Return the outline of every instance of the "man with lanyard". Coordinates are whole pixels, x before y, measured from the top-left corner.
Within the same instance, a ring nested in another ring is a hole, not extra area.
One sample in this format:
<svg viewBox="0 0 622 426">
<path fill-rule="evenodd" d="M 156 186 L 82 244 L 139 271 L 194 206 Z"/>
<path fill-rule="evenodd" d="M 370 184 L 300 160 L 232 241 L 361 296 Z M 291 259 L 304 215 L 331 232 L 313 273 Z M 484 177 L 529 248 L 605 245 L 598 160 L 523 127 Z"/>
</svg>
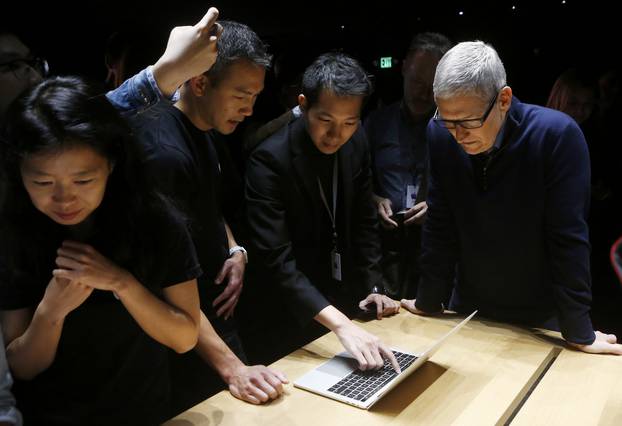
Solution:
<svg viewBox="0 0 622 426">
<path fill-rule="evenodd" d="M 265 309 L 261 318 L 268 322 L 266 341 L 281 355 L 316 337 L 324 331 L 318 323 L 335 332 L 343 345 L 357 360 L 362 370 L 382 367 L 385 357 L 398 369 L 394 356 L 387 346 L 374 336 L 352 323 L 346 314 L 352 315 L 372 308 L 378 318 L 396 313 L 400 307 L 394 300 L 373 291 L 383 286 L 379 266 L 380 252 L 376 212 L 371 197 L 371 173 L 366 139 L 359 125 L 364 98 L 371 92 L 371 84 L 365 72 L 355 60 L 343 54 L 323 54 L 311 64 L 304 73 L 302 94 L 298 97 L 302 115 L 259 144 L 250 157 L 247 169 L 246 197 L 253 255 L 258 259 L 255 264 L 264 295 L 272 308 L 283 304 L 288 310 Z M 288 321 L 292 315 L 298 322 Z"/>
</svg>

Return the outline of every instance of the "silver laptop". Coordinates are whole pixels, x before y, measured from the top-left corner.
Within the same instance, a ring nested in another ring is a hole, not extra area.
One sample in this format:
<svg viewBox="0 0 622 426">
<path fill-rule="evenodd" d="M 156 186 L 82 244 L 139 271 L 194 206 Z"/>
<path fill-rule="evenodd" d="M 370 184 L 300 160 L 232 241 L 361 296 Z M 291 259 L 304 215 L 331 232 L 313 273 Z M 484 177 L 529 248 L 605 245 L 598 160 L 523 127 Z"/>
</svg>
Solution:
<svg viewBox="0 0 622 426">
<path fill-rule="evenodd" d="M 421 354 L 412 354 L 392 349 L 402 371 L 400 375 L 396 373 L 390 363 L 386 359 L 383 368 L 373 371 L 362 371 L 357 368 L 358 362 L 347 352 L 343 352 L 304 375 L 294 382 L 294 386 L 306 390 L 364 409 L 368 409 L 431 357 L 450 336 L 454 334 L 468 322 L 478 311 L 475 311 L 457 325 Z"/>
</svg>

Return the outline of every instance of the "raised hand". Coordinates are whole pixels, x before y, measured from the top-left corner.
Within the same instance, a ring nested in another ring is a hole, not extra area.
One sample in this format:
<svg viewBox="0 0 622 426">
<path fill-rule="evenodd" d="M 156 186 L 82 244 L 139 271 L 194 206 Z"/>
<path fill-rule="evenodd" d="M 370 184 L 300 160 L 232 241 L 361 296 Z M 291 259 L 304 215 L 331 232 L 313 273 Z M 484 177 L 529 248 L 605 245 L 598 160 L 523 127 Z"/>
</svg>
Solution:
<svg viewBox="0 0 622 426">
<path fill-rule="evenodd" d="M 203 18 L 196 24 L 192 26 L 182 26 L 173 28 L 170 33 L 165 52 L 158 60 L 153 68 L 153 75 L 161 91 L 165 97 L 169 97 L 185 82 L 191 78 L 200 75 L 209 70 L 216 60 L 217 56 L 217 42 L 223 29 L 216 21 L 220 12 L 212 6 Z"/>
</svg>

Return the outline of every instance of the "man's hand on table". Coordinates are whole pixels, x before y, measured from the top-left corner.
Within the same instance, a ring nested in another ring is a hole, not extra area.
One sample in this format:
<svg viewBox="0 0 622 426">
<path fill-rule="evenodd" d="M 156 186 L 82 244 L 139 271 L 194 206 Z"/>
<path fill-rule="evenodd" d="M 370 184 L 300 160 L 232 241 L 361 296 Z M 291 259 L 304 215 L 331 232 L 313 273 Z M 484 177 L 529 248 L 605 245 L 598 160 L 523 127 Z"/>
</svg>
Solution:
<svg viewBox="0 0 622 426">
<path fill-rule="evenodd" d="M 587 353 L 598 354 L 609 354 L 622 355 L 622 345 L 617 343 L 617 339 L 615 335 L 611 334 L 606 334 L 599 331 L 595 331 L 595 335 L 596 337 L 593 343 L 589 345 L 585 345 L 569 342 L 568 343 L 569 345 Z"/>
<path fill-rule="evenodd" d="M 359 308 L 365 312 L 371 312 L 376 313 L 376 318 L 379 320 L 385 317 L 393 315 L 398 313 L 400 308 L 400 304 L 394 300 L 385 295 L 375 293 L 371 293 L 363 300 L 359 302 Z"/>
<path fill-rule="evenodd" d="M 409 300 L 407 299 L 402 299 L 400 303 L 402 307 L 414 314 L 419 315 L 425 316 L 429 316 L 441 314 L 444 312 L 444 308 L 441 304 L 441 309 L 435 312 L 426 312 L 419 309 L 415 306 L 416 299 Z"/>
<path fill-rule="evenodd" d="M 569 345 L 583 352 L 595 354 L 609 354 L 622 355 L 622 344 L 617 343 L 617 339 L 615 335 L 611 334 L 606 334 L 599 331 L 595 331 L 596 338 L 592 344 L 586 345 L 568 342 Z M 422 311 L 415 306 L 415 299 L 411 300 L 403 299 L 401 301 L 401 306 L 413 313 L 419 315 L 427 316 L 440 314 L 444 311 L 442 310 L 432 313 Z"/>
<path fill-rule="evenodd" d="M 230 393 L 237 398 L 253 404 L 261 404 L 277 398 L 284 392 L 283 384 L 290 383 L 285 375 L 278 371 L 270 369 L 262 365 L 256 365 L 252 366 L 240 365 L 227 380 Z"/>
</svg>

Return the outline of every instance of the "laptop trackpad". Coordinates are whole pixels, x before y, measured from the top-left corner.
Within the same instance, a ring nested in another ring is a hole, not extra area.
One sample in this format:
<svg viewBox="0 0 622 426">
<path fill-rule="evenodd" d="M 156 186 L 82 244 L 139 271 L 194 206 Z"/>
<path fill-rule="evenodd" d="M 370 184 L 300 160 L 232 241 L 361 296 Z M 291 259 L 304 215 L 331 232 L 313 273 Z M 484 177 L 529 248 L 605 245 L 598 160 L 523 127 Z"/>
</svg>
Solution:
<svg viewBox="0 0 622 426">
<path fill-rule="evenodd" d="M 350 373 L 358 368 L 358 363 L 350 354 L 346 352 L 342 352 L 330 360 L 329 362 L 325 363 L 316 369 L 317 371 L 337 377 L 341 378 Z"/>
</svg>

